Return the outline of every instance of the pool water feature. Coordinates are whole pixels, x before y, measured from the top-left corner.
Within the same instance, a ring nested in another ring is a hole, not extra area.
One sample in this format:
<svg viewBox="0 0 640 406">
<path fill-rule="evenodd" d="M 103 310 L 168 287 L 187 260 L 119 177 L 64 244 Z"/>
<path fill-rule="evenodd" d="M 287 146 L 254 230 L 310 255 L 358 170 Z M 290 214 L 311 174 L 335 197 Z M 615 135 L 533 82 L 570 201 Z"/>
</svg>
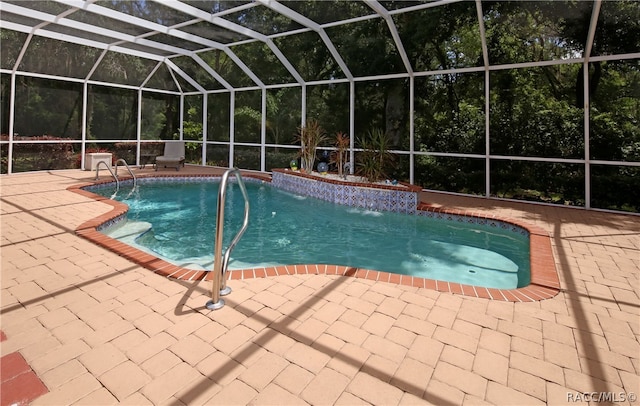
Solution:
<svg viewBox="0 0 640 406">
<path fill-rule="evenodd" d="M 339 205 L 283 191 L 263 182 L 245 178 L 251 206 L 249 227 L 231 255 L 229 270 L 296 264 L 334 264 L 500 289 L 511 289 L 529 284 L 529 235 L 493 225 L 444 220 L 426 216 L 377 211 Z M 122 193 L 120 200 L 128 205 L 127 221 L 102 230 L 108 235 L 183 267 L 212 270 L 216 209 L 219 180 L 193 181 L 177 180 L 158 182 L 142 179 L 134 194 Z M 231 181 L 226 195 L 224 247 L 228 245 L 241 225 L 244 213 L 244 202 L 238 186 Z M 111 196 L 112 188 L 101 186 L 91 190 L 104 196 Z"/>
</svg>

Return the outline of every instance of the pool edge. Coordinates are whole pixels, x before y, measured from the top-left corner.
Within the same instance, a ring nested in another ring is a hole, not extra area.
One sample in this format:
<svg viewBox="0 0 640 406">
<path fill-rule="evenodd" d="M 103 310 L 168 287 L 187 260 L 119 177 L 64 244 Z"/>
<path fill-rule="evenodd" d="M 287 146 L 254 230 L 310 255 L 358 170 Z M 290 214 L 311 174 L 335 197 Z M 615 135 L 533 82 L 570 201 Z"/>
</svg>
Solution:
<svg viewBox="0 0 640 406">
<path fill-rule="evenodd" d="M 519 220 L 475 212 L 462 211 L 432 206 L 425 202 L 419 201 L 416 210 L 421 211 L 428 211 L 496 220 L 522 227 L 530 233 L 530 284 L 522 288 L 510 289 L 496 289 L 390 273 L 338 265 L 310 264 L 302 264 L 273 267 L 264 267 L 227 271 L 227 280 L 236 280 L 298 274 L 317 274 L 336 275 L 359 278 L 474 297 L 511 302 L 532 302 L 555 297 L 560 291 L 560 284 L 548 232 L 541 227 L 523 222 Z M 124 214 L 128 211 L 127 205 L 93 193 L 82 188 L 111 181 L 88 182 L 70 186 L 67 190 L 112 206 L 112 210 L 85 222 L 76 228 L 76 234 L 125 258 L 159 275 L 187 281 L 210 280 L 210 272 L 180 267 L 105 235 L 97 230 L 99 226 Z M 170 177 L 184 177 L 184 174 L 151 174 L 142 177 L 147 178 Z M 244 176 L 270 182 L 271 178 L 267 175 L 245 174 Z M 189 177 L 211 177 L 211 175 L 198 175 L 190 174 Z"/>
</svg>

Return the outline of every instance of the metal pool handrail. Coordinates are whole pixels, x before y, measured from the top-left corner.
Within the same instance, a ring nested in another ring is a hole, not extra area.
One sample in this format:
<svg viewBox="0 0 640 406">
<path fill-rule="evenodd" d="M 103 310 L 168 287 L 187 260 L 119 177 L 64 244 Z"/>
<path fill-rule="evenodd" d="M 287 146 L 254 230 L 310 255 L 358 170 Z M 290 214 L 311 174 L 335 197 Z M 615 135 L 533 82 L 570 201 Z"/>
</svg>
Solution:
<svg viewBox="0 0 640 406">
<path fill-rule="evenodd" d="M 113 193 L 112 198 L 118 193 L 120 185 L 117 175 L 115 174 L 114 173 L 110 166 L 104 161 L 98 161 L 96 165 L 96 175 L 95 180 L 99 180 L 99 174 L 100 164 L 104 165 L 110 173 L 115 180 L 116 182 L 116 190 L 114 194 Z"/>
<path fill-rule="evenodd" d="M 129 173 L 133 179 L 133 186 L 135 189 L 136 185 L 136 177 L 125 160 L 121 158 L 117 160 L 115 164 L 115 176 L 117 179 L 118 165 L 119 163 L 123 163 L 127 169 Z"/>
<path fill-rule="evenodd" d="M 219 297 L 228 294 L 232 291 L 226 284 L 226 271 L 231 252 L 244 233 L 248 225 L 249 219 L 249 201 L 247 191 L 239 169 L 235 167 L 227 170 L 223 175 L 219 187 L 217 206 L 217 214 L 214 253 L 214 261 L 211 300 L 206 303 L 206 307 L 211 310 L 216 310 L 224 307 L 224 300 Z M 226 192 L 229 174 L 234 174 L 239 185 L 245 201 L 243 225 L 227 249 L 222 258 L 222 249 Z"/>
</svg>

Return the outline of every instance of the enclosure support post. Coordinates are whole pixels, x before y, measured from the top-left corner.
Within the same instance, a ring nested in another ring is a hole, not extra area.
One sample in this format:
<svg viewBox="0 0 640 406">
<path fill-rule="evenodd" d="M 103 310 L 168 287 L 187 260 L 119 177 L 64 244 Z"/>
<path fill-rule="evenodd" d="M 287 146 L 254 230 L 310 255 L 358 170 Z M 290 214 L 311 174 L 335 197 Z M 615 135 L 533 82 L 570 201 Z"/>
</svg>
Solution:
<svg viewBox="0 0 640 406">
<path fill-rule="evenodd" d="M 490 152 L 490 82 L 489 84 L 490 77 L 488 68 L 485 63 L 485 69 L 484 73 L 485 79 L 484 81 L 485 85 L 485 151 L 485 197 L 490 197 L 491 193 L 491 188 L 490 181 L 491 177 L 490 170 L 490 165 L 491 161 Z"/>
<path fill-rule="evenodd" d="M 584 53 L 583 73 L 584 117 L 584 135 L 585 181 L 585 209 L 591 209 L 591 182 L 590 141 L 590 113 L 589 108 L 590 104 L 589 59 L 592 51 L 595 34 L 595 30 L 599 15 L 601 6 L 601 0 L 594 1 L 594 6 L 592 11 L 591 20 Z"/>
<path fill-rule="evenodd" d="M 15 118 L 15 93 L 16 75 L 14 70 L 11 75 L 11 84 L 9 106 L 9 137 L 7 171 L 8 174 L 12 174 L 13 153 L 13 149 Z"/>
<path fill-rule="evenodd" d="M 184 126 L 184 113 L 185 97 L 183 93 L 181 93 L 180 98 L 180 111 L 179 118 L 180 122 L 179 129 L 179 140 L 184 140 L 184 132 L 183 134 Z"/>
<path fill-rule="evenodd" d="M 354 152 L 355 144 L 355 83 L 352 79 L 349 83 L 350 85 L 349 113 L 349 118 L 350 122 L 349 125 L 350 143 L 349 170 L 349 174 L 354 174 L 355 160 L 355 150 Z"/>
<path fill-rule="evenodd" d="M 206 166 L 207 162 L 206 159 L 206 155 L 208 131 L 208 93 L 204 93 L 203 98 L 203 108 L 202 106 L 203 111 L 202 118 L 203 122 L 202 131 L 203 129 L 202 136 L 202 152 L 201 154 L 202 166 Z"/>
<path fill-rule="evenodd" d="M 266 170 L 266 146 L 265 148 L 266 140 L 266 125 L 267 103 L 267 92 L 266 88 L 262 88 L 261 108 L 261 139 L 260 148 L 261 152 L 260 165 L 260 170 L 264 173 Z"/>
<path fill-rule="evenodd" d="M 234 167 L 234 143 L 235 139 L 234 135 L 235 131 L 235 91 L 230 91 L 230 118 L 229 133 L 230 131 L 229 138 L 229 148 L 228 167 Z"/>
<path fill-rule="evenodd" d="M 590 172 L 590 151 L 589 144 L 590 140 L 589 133 L 590 129 L 589 124 L 590 119 L 589 104 L 589 64 L 588 59 L 585 59 L 583 71 L 584 71 L 583 79 L 584 83 L 584 88 L 583 92 L 584 96 L 584 156 L 585 162 L 584 166 L 585 198 L 585 208 L 590 210 L 591 204 L 591 194 L 590 181 L 591 177 Z"/>
<path fill-rule="evenodd" d="M 307 107 L 307 88 L 306 84 L 302 84 L 301 103 L 301 124 L 300 122 L 301 127 L 304 127 L 306 123 Z"/>
<path fill-rule="evenodd" d="M 415 126 L 414 122 L 415 118 L 415 105 L 414 101 L 415 89 L 415 76 L 411 75 L 409 78 L 409 134 L 410 138 L 409 143 L 409 147 L 410 155 L 409 153 L 410 162 L 409 183 L 413 185 L 415 182 L 415 154 L 414 156 L 415 148 Z"/>
<path fill-rule="evenodd" d="M 138 110 L 137 114 L 136 133 L 136 156 L 135 165 L 139 166 L 141 163 L 140 156 L 141 158 L 141 152 L 142 144 L 141 142 L 142 138 L 141 133 L 142 111 L 142 88 L 138 88 L 138 95 L 137 106 Z"/>
</svg>

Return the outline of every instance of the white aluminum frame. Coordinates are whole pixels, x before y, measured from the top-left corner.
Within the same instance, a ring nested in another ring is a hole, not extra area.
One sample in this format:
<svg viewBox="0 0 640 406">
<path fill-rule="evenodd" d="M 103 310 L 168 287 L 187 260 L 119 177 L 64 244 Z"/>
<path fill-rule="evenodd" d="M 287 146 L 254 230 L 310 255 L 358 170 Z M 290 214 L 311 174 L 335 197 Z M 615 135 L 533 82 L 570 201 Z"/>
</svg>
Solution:
<svg viewBox="0 0 640 406">
<path fill-rule="evenodd" d="M 229 167 L 234 165 L 234 145 L 258 146 L 261 151 L 260 170 L 266 171 L 266 147 L 296 148 L 295 146 L 270 144 L 266 142 L 267 90 L 288 87 L 301 87 L 301 126 L 307 121 L 307 86 L 349 83 L 349 113 L 350 161 L 355 162 L 355 83 L 395 79 L 409 79 L 409 151 L 392 151 L 410 157 L 409 179 L 412 184 L 415 179 L 415 157 L 422 155 L 481 159 L 485 160 L 485 197 L 491 197 L 491 160 L 502 160 L 578 164 L 585 167 L 585 209 L 591 209 L 591 164 L 640 167 L 640 163 L 590 159 L 589 128 L 590 123 L 588 67 L 590 62 L 611 60 L 640 59 L 640 51 L 622 55 L 591 56 L 602 0 L 592 0 L 593 5 L 585 52 L 581 58 L 498 65 L 491 65 L 488 53 L 481 0 L 475 0 L 484 64 L 478 67 L 432 71 L 414 71 L 392 16 L 458 2 L 466 0 L 441 0 L 389 11 L 376 0 L 361 0 L 372 10 L 371 14 L 320 24 L 291 9 L 284 3 L 274 0 L 260 0 L 217 13 L 211 14 L 178 0 L 151 0 L 194 18 L 169 27 L 95 4 L 93 0 L 54 0 L 59 3 L 71 7 L 57 16 L 29 8 L 29 3 L 7 3 L 0 0 L 0 11 L 39 20 L 38 24 L 31 26 L 0 20 L 0 28 L 29 34 L 12 69 L 0 69 L 0 73 L 9 74 L 11 78 L 9 108 L 9 140 L 1 143 L 8 145 L 8 172 L 12 174 L 13 145 L 27 143 L 51 143 L 51 141 L 19 141 L 13 139 L 16 79 L 18 75 L 83 83 L 82 122 L 82 139 L 63 141 L 69 143 L 80 143 L 83 161 L 86 138 L 88 85 L 98 85 L 137 90 L 138 98 L 138 111 L 136 164 L 140 161 L 142 99 L 143 91 L 172 94 L 180 97 L 181 113 L 180 139 L 182 135 L 184 96 L 199 94 L 203 96 L 203 123 L 202 164 L 206 165 L 207 145 L 229 145 Z M 490 151 L 490 72 L 495 71 L 566 64 L 579 63 L 583 65 L 584 109 L 584 159 L 492 155 Z M 485 94 L 485 154 L 474 154 L 415 151 L 415 78 L 435 75 L 484 72 Z M 355 77 L 326 32 L 327 28 L 369 20 L 376 18 L 384 20 L 402 60 L 405 72 L 391 74 Z M 34 35 L 104 50 L 84 78 L 69 78 L 46 74 L 18 71 L 19 66 Z M 345 77 L 336 79 L 305 81 L 272 40 L 311 31 L 318 34 Z M 137 86 L 101 82 L 91 79 L 108 51 L 121 53 L 155 61 L 156 65 L 144 81 Z M 265 44 L 294 79 L 294 83 L 276 84 L 265 83 L 232 51 L 232 47 L 257 41 Z M 235 143 L 235 105 L 237 92 L 261 90 L 261 130 L 259 143 Z M 301 29 L 269 35 L 265 35 L 224 18 L 223 16 L 254 7 L 266 7 L 302 25 Z M 211 141 L 207 139 L 208 94 L 228 93 L 230 109 L 228 142 Z M 213 50 L 224 52 L 255 85 L 235 89 L 226 79 L 207 64 L 198 54 Z M 147 31 L 143 34 L 136 36 L 76 21 L 67 17 L 78 9 L 122 21 Z M 249 38 L 229 44 L 225 44 L 185 32 L 180 28 L 204 21 Z M 188 56 L 224 88 L 208 91 L 174 63 L 172 59 L 181 56 Z M 166 65 L 179 90 L 153 89 L 146 86 L 162 64 Z M 148 39 L 148 37 L 159 33 L 198 44 L 203 48 L 194 51 Z M 57 25 L 113 39 L 112 43 L 107 43 L 57 32 L 50 29 L 49 25 Z M 189 83 L 197 91 L 185 92 L 175 75 Z M 136 50 L 123 45 L 131 43 L 143 46 L 147 51 Z M 118 140 L 95 141 L 91 142 L 118 142 Z"/>
</svg>

